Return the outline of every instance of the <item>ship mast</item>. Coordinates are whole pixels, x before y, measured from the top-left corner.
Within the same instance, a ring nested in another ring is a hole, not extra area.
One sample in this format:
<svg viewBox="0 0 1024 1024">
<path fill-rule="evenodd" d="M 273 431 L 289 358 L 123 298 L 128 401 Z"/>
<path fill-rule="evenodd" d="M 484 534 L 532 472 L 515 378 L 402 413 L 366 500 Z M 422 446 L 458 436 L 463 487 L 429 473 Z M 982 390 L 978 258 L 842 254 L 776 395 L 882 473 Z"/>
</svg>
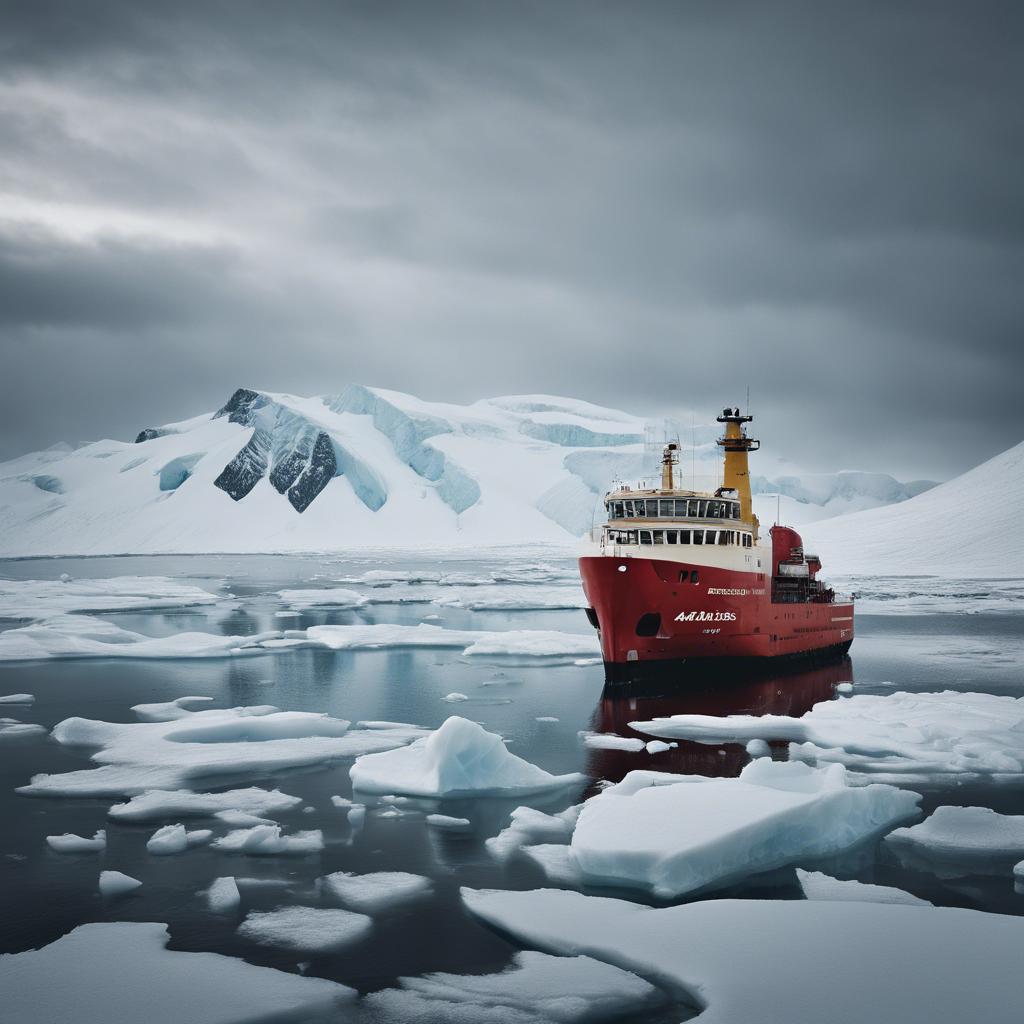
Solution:
<svg viewBox="0 0 1024 1024">
<path fill-rule="evenodd" d="M 724 464 L 723 487 L 737 491 L 740 500 L 741 520 L 752 523 L 755 543 L 758 538 L 759 521 L 753 513 L 748 464 L 748 452 L 758 450 L 760 446 L 759 440 L 747 437 L 742 425 L 753 420 L 751 415 L 741 415 L 738 408 L 725 408 L 722 415 L 717 417 L 718 422 L 725 424 L 724 436 L 718 439 L 717 444 L 724 449 Z"/>
<path fill-rule="evenodd" d="M 670 492 L 674 490 L 674 485 L 673 468 L 677 460 L 678 444 L 673 441 L 664 445 L 661 463 L 661 490 Z"/>
</svg>

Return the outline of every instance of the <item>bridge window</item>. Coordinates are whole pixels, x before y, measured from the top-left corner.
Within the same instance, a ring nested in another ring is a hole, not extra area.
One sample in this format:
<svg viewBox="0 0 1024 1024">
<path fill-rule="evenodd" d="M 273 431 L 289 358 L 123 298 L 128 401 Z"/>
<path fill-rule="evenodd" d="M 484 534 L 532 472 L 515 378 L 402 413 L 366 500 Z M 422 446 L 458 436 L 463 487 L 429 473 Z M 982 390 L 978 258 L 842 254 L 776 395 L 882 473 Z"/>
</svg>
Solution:
<svg viewBox="0 0 1024 1024">
<path fill-rule="evenodd" d="M 689 530 L 679 530 L 679 543 L 684 544 L 690 544 L 691 531 Z"/>
<path fill-rule="evenodd" d="M 688 499 L 687 506 L 688 510 L 687 513 L 688 517 L 695 518 L 698 514 L 698 508 L 699 504 L 697 500 L 693 499 Z"/>
<path fill-rule="evenodd" d="M 730 531 L 720 530 L 718 536 L 718 542 L 719 546 L 725 546 L 729 544 L 730 540 Z"/>
<path fill-rule="evenodd" d="M 624 502 L 618 501 L 613 504 L 612 518 L 624 518 Z"/>
<path fill-rule="evenodd" d="M 666 543 L 670 544 L 674 544 L 678 543 L 678 530 L 666 530 Z"/>
<path fill-rule="evenodd" d="M 664 531 L 660 530 L 653 530 L 653 544 L 664 544 Z"/>
<path fill-rule="evenodd" d="M 739 520 L 740 516 L 740 504 L 735 502 L 731 504 L 730 508 L 731 514 L 731 518 Z"/>
<path fill-rule="evenodd" d="M 639 533 L 639 541 L 641 545 L 651 545 L 652 541 L 651 530 L 641 530 Z"/>
<path fill-rule="evenodd" d="M 692 533 L 692 540 L 693 544 L 704 544 L 704 530 L 693 530 Z"/>
</svg>

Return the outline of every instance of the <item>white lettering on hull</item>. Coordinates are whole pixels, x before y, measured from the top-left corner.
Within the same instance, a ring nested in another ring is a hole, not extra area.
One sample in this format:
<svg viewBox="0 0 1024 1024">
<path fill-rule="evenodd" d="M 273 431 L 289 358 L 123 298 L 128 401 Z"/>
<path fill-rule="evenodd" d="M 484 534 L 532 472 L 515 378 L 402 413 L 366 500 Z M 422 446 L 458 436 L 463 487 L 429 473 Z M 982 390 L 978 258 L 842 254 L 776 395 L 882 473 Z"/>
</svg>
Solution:
<svg viewBox="0 0 1024 1024">
<path fill-rule="evenodd" d="M 737 617 L 736 612 L 726 611 L 701 611 L 680 612 L 675 618 L 675 621 L 680 622 L 701 621 L 699 622 L 714 621 L 735 621 Z"/>
</svg>

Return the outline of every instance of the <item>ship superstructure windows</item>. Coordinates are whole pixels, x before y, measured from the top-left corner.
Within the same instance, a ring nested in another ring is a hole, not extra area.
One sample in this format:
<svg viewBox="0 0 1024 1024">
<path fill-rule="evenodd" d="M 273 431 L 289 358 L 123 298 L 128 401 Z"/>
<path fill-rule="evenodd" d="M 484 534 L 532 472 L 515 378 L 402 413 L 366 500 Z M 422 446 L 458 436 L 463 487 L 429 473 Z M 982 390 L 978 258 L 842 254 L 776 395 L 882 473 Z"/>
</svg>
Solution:
<svg viewBox="0 0 1024 1024">
<path fill-rule="evenodd" d="M 752 547 L 753 539 L 751 534 L 733 530 L 647 529 L 625 529 L 607 528 L 605 534 L 605 543 L 616 545 L 663 545 L 692 544 L 722 546 L 735 546 Z"/>
<path fill-rule="evenodd" d="M 610 501 L 607 505 L 609 519 L 682 519 L 686 518 L 699 519 L 725 519 L 738 520 L 740 516 L 740 502 L 724 499 L 634 498 Z"/>
</svg>

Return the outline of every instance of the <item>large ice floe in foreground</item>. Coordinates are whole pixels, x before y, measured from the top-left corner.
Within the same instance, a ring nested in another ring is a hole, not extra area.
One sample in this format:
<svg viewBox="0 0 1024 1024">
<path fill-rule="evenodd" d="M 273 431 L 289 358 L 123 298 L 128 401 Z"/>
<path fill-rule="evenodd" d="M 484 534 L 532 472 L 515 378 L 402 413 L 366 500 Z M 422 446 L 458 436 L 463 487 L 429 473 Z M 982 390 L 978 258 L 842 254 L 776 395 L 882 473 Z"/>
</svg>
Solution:
<svg viewBox="0 0 1024 1024">
<path fill-rule="evenodd" d="M 633 770 L 624 780 L 588 800 L 579 812 L 568 847 L 534 846 L 526 851 L 543 866 L 551 865 L 564 881 L 576 875 L 581 882 L 640 888 L 664 900 L 755 873 L 840 852 L 916 813 L 919 795 L 887 785 L 849 786 L 843 766 L 815 769 L 798 762 L 774 762 L 764 757 L 749 764 L 737 778 L 716 778 Z M 572 821 L 564 815 L 552 820 L 547 831 L 515 812 L 508 836 L 503 833 L 488 848 L 507 854 L 518 834 L 528 843 L 547 832 L 553 838 Z"/>
<path fill-rule="evenodd" d="M 946 691 L 919 693 L 899 692 L 887 695 L 862 695 L 818 703 L 803 717 L 735 715 L 728 716 L 682 715 L 629 723 L 634 730 L 661 737 L 694 740 L 705 743 L 746 742 L 751 739 L 790 740 L 789 757 L 813 764 L 842 763 L 852 771 L 888 781 L 912 783 L 958 779 L 1014 780 L 1024 775 L 1024 698 Z"/>
<path fill-rule="evenodd" d="M 583 781 L 584 777 L 578 773 L 555 776 L 509 752 L 501 737 L 464 718 L 452 716 L 433 733 L 407 747 L 359 757 L 350 770 L 354 789 L 370 793 L 404 794 L 423 797 L 443 797 L 455 795 L 523 795 L 565 787 Z"/>
<path fill-rule="evenodd" d="M 868 1021 L 905 1024 L 956 1024 L 976 1020 L 992 1024 L 1015 1024 L 1024 1018 L 1024 984 L 1020 970 L 1020 951 L 1024 944 L 1024 918 L 959 909 L 811 900 L 711 900 L 662 909 L 566 891 L 464 891 L 463 900 L 470 912 L 522 944 L 568 955 L 583 954 L 681 987 L 702 1010 L 700 1024 L 789 1024 L 827 1020 L 831 1024 L 863 1024 Z"/>
<path fill-rule="evenodd" d="M 101 579 L 15 580 L 0 580 L 0 619 L 38 619 L 73 613 L 175 608 L 211 604 L 224 599 L 196 586 L 164 576 L 124 576 Z"/>
<path fill-rule="evenodd" d="M 188 711 L 179 701 L 164 705 L 171 719 L 122 724 L 77 718 L 65 719 L 53 729 L 52 736 L 59 744 L 98 747 L 90 758 L 100 767 L 50 775 L 38 775 L 18 791 L 30 795 L 71 796 L 135 795 L 150 790 L 188 788 L 196 781 L 258 775 L 319 764 L 403 745 L 425 734 L 421 728 L 393 723 L 384 728 L 350 728 L 350 722 L 311 712 L 283 712 L 272 706 Z M 153 718 L 153 705 L 144 705 L 146 716 Z"/>
<path fill-rule="evenodd" d="M 1024 815 L 1003 815 L 989 808 L 949 806 L 940 806 L 924 821 L 913 826 L 896 829 L 886 837 L 886 842 L 908 866 L 922 868 L 945 877 L 954 877 L 970 874 L 1009 874 L 1014 864 L 1024 856 Z"/>
<path fill-rule="evenodd" d="M 265 912 L 251 912 L 237 930 L 239 935 L 255 943 L 308 953 L 321 953 L 334 951 L 357 942 L 368 934 L 372 927 L 372 920 L 365 915 L 335 908 L 319 908 L 304 906 L 288 906 Z"/>
<path fill-rule="evenodd" d="M 323 1022 L 335 1019 L 341 1005 L 355 998 L 355 991 L 336 983 L 255 966 L 235 958 L 207 952 L 180 952 L 166 949 L 169 937 L 164 923 L 87 923 L 43 948 L 0 957 L 0 988 L 4 1018 L 13 1022 L 72 1022 L 80 1024 L 233 1024 L 252 1021 L 282 1021 Z"/>
<path fill-rule="evenodd" d="M 584 956 L 556 956 L 534 951 L 516 952 L 510 967 L 500 973 L 479 975 L 432 974 L 398 979 L 400 988 L 388 989 L 368 996 L 363 1002 L 371 1020 L 428 1024 L 565 1024 L 600 1021 L 629 1012 L 643 1014 L 665 998 L 656 988 L 632 973 Z"/>
</svg>

